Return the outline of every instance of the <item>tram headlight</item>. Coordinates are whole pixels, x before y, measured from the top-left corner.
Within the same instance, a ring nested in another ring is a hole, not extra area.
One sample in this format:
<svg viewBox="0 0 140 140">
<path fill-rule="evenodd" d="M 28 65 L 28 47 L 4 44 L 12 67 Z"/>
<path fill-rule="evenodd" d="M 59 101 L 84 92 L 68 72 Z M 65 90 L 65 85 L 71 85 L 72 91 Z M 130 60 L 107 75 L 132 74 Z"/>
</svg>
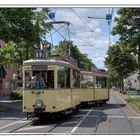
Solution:
<svg viewBox="0 0 140 140">
<path fill-rule="evenodd" d="M 39 108 L 42 107 L 43 107 L 44 103 L 43 100 L 40 99 L 35 102 L 35 106 Z"/>
</svg>

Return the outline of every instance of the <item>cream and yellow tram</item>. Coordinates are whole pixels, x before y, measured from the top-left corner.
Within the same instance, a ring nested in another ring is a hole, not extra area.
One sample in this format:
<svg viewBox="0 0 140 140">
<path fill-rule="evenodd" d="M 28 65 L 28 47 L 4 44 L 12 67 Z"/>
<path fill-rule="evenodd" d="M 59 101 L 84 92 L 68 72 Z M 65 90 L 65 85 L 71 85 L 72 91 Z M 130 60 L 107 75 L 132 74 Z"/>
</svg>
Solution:
<svg viewBox="0 0 140 140">
<path fill-rule="evenodd" d="M 53 59 L 47 60 L 38 59 L 34 60 L 30 60 L 24 61 L 23 66 L 23 112 L 32 113 L 36 116 L 40 116 L 46 113 L 53 113 L 58 112 L 65 113 L 70 112 L 74 109 L 78 109 L 80 102 L 80 96 L 79 92 L 80 86 L 80 69 L 77 67 L 67 62 Z M 42 79 L 45 83 L 45 87 L 44 85 L 39 87 L 38 88 L 36 83 L 35 85 L 35 81 L 37 81 L 37 77 L 40 77 L 40 82 Z"/>
<path fill-rule="evenodd" d="M 80 99 L 81 103 L 86 104 L 88 103 L 89 104 L 94 102 L 95 104 L 95 102 L 104 103 L 109 100 L 109 79 L 107 75 L 105 74 L 98 74 L 93 72 L 85 71 L 81 71 L 81 88 L 79 92 L 80 92 Z"/>
<path fill-rule="evenodd" d="M 64 114 L 71 113 L 74 109 L 79 109 L 79 105 L 82 103 L 86 103 L 87 104 L 95 102 L 105 102 L 109 100 L 109 79 L 107 75 L 101 74 L 96 74 L 92 72 L 84 71 L 79 71 L 81 70 L 77 67 L 67 62 L 59 60 L 53 59 L 44 60 L 42 59 L 37 59 L 35 60 L 30 60 L 24 61 L 23 66 L 23 112 L 32 113 L 36 116 L 42 117 L 46 114 L 51 113 Z M 36 82 L 39 81 L 38 83 Z"/>
</svg>

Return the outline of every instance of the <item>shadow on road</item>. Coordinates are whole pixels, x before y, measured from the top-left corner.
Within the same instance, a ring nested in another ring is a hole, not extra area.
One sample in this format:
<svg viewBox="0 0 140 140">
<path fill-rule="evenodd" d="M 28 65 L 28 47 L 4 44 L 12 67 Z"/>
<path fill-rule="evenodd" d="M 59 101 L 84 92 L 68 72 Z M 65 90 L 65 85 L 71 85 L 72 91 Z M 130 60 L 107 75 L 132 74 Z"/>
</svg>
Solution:
<svg viewBox="0 0 140 140">
<path fill-rule="evenodd" d="M 26 115 L 26 113 L 23 113 L 22 110 L 22 101 L 12 102 L 8 101 L 10 102 L 6 101 L 8 102 L 0 102 L 0 110 L 1 108 L 0 113 L 0 119 L 4 118 L 5 119 L 16 118 L 14 119 L 19 118 L 24 118 Z"/>
</svg>

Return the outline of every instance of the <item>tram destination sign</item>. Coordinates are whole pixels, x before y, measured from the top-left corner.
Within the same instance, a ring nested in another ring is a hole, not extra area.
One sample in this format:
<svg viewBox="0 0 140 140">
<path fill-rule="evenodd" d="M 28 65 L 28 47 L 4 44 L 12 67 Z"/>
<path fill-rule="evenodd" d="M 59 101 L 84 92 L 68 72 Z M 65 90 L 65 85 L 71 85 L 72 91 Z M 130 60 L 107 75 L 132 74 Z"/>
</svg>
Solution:
<svg viewBox="0 0 140 140">
<path fill-rule="evenodd" d="M 34 65 L 33 67 L 32 65 L 32 69 L 35 71 L 47 71 L 48 67 L 44 65 Z"/>
</svg>

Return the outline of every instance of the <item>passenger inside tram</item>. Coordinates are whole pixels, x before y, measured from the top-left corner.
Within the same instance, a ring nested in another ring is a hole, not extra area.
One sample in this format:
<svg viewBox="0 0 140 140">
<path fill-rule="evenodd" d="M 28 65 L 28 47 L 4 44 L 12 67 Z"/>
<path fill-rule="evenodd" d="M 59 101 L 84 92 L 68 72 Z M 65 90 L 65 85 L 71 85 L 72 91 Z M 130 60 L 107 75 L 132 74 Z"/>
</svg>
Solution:
<svg viewBox="0 0 140 140">
<path fill-rule="evenodd" d="M 36 76 L 36 80 L 34 81 L 33 86 L 37 89 L 42 89 L 46 87 L 45 83 L 43 79 L 40 74 L 37 74 Z"/>
<path fill-rule="evenodd" d="M 30 72 L 26 72 L 25 75 L 25 88 L 38 89 L 50 88 L 54 88 L 54 71 L 50 70 L 48 71 L 33 71 L 32 73 Z"/>
</svg>

